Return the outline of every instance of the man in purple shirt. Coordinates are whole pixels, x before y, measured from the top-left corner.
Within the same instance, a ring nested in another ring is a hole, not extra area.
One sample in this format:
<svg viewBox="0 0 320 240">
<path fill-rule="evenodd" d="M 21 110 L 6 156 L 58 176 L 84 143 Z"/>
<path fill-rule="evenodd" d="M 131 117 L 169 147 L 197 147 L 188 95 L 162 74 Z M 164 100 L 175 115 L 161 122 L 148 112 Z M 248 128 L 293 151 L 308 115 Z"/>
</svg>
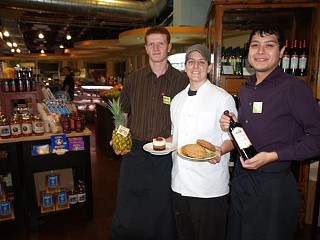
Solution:
<svg viewBox="0 0 320 240">
<path fill-rule="evenodd" d="M 248 59 L 256 73 L 240 88 L 239 95 L 240 104 L 238 114 L 239 120 L 258 153 L 255 157 L 244 161 L 241 157 L 236 165 L 231 184 L 231 202 L 229 211 L 228 234 L 228 240 L 293 240 L 299 211 L 299 197 L 295 179 L 291 170 L 291 161 L 300 161 L 314 157 L 320 156 L 320 109 L 316 102 L 308 85 L 301 79 L 284 73 L 278 65 L 285 49 L 283 37 L 276 27 L 271 25 L 264 25 L 252 31 L 249 40 L 249 48 Z M 222 116 L 220 122 L 223 130 L 228 130 L 229 120 L 228 116 Z"/>
</svg>

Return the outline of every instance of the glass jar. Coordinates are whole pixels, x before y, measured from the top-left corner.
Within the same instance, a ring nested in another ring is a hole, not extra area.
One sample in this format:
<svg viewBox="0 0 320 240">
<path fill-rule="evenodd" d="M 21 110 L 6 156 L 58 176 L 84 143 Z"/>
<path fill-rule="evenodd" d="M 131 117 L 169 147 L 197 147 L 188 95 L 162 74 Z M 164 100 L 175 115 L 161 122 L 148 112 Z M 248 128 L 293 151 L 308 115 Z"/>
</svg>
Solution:
<svg viewBox="0 0 320 240">
<path fill-rule="evenodd" d="M 10 125 L 8 120 L 6 119 L 8 118 L 2 117 L 0 119 L 0 136 L 2 139 L 6 139 L 11 137 Z"/>
<path fill-rule="evenodd" d="M 75 131 L 78 132 L 83 132 L 84 128 L 83 124 L 83 120 L 82 115 L 78 114 L 75 116 Z"/>
<path fill-rule="evenodd" d="M 33 131 L 36 136 L 39 136 L 44 134 L 44 123 L 40 116 L 37 116 L 37 115 L 33 117 L 32 125 Z"/>
<path fill-rule="evenodd" d="M 20 118 L 18 114 L 14 114 L 11 119 L 10 121 L 10 125 L 11 137 L 16 138 L 17 138 L 22 136 L 22 132 L 21 123 L 19 118 Z"/>
<path fill-rule="evenodd" d="M 22 136 L 26 137 L 27 136 L 32 136 L 32 119 L 30 115 L 28 114 L 24 114 L 22 117 L 21 126 L 22 132 Z"/>
<path fill-rule="evenodd" d="M 69 118 L 69 116 L 65 114 L 63 115 L 61 115 L 60 120 L 60 121 L 62 128 L 63 133 L 67 134 L 71 132 Z"/>
</svg>

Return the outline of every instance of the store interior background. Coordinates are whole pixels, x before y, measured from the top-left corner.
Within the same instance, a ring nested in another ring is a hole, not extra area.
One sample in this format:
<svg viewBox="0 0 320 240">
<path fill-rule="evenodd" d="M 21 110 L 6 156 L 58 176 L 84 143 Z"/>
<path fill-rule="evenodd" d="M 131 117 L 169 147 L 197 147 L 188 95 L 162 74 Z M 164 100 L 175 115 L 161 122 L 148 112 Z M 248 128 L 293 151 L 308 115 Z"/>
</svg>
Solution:
<svg viewBox="0 0 320 240">
<path fill-rule="evenodd" d="M 148 60 L 144 47 L 144 34 L 147 27 L 158 24 L 167 26 L 171 34 L 173 46 L 172 55 L 180 56 L 177 61 L 173 56 L 169 58 L 172 64 L 179 69 L 183 69 L 184 58 L 183 54 L 188 46 L 198 43 L 205 44 L 207 40 L 207 33 L 205 28 L 207 12 L 212 0 L 157 0 L 153 1 L 145 0 L 119 1 L 119 6 L 108 3 L 104 6 L 99 6 L 99 1 L 90 1 L 89 5 L 83 5 L 83 1 L 60 0 L 56 1 L 38 1 L 30 0 L 18 1 L 2 0 L 0 4 L 1 30 L 7 29 L 13 33 L 10 37 L 11 41 L 15 41 L 21 49 L 21 53 L 12 53 L 11 48 L 7 46 L 5 37 L 0 34 L 0 61 L 9 67 L 13 67 L 17 64 L 35 69 L 35 73 L 40 81 L 50 84 L 60 82 L 65 78 L 61 74 L 61 69 L 66 66 L 70 67 L 75 70 L 75 78 L 82 85 L 101 85 L 95 78 L 95 74 L 99 72 L 103 74 L 107 80 L 110 77 L 118 77 L 119 81 L 124 81 L 127 75 L 146 64 Z M 95 131 L 95 101 L 99 101 L 98 91 L 92 90 L 84 97 L 82 90 L 78 92 L 77 105 L 84 110 L 88 110 L 88 120 L 93 132 Z M 224 39 L 224 46 L 243 46 L 248 39 L 249 31 L 240 31 L 237 35 L 226 35 Z M 112 160 L 113 168 L 109 162 L 107 172 L 116 179 L 117 175 L 119 159 Z M 310 170 L 310 179 L 312 186 L 316 183 L 317 163 Z M 113 207 L 114 200 L 104 199 L 109 209 Z M 36 34 L 42 30 L 45 35 L 45 40 L 39 39 Z M 114 191 L 116 187 L 116 182 L 112 182 L 110 188 Z M 66 40 L 65 36 L 70 32 L 72 40 Z M 93 158 L 97 158 L 96 151 L 93 147 Z M 317 92 L 319 99 L 320 93 L 319 85 Z M 92 145 L 96 144 L 95 139 L 92 139 Z M 29 45 L 32 51 L 27 53 Z M 39 52 L 44 49 L 44 53 Z"/>
</svg>

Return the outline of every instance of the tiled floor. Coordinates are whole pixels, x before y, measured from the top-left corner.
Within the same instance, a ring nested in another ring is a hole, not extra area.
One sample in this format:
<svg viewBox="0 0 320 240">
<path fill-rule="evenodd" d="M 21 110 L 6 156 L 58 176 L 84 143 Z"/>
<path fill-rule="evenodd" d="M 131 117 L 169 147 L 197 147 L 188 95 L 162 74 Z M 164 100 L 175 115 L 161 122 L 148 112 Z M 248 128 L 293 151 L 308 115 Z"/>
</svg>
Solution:
<svg viewBox="0 0 320 240">
<path fill-rule="evenodd" d="M 8 227 L 0 226 L 0 240 L 55 240 L 59 239 L 66 240 L 84 240 L 88 239 L 93 240 L 104 240 L 108 239 L 108 236 L 115 204 L 117 181 L 121 159 L 116 159 L 108 158 L 98 149 L 96 149 L 94 124 L 88 126 L 93 133 L 91 137 L 91 150 L 92 166 L 93 186 L 94 208 L 94 219 L 89 221 L 87 220 L 83 211 L 79 211 L 66 215 L 54 215 L 50 216 L 42 222 L 39 223 L 39 231 L 34 233 L 27 232 L 23 234 L 19 234 L 8 225 Z M 305 227 L 307 228 L 298 231 L 295 240 L 313 240 L 310 233 L 310 227 Z M 320 239 L 320 233 L 319 237 L 316 239 Z"/>
</svg>

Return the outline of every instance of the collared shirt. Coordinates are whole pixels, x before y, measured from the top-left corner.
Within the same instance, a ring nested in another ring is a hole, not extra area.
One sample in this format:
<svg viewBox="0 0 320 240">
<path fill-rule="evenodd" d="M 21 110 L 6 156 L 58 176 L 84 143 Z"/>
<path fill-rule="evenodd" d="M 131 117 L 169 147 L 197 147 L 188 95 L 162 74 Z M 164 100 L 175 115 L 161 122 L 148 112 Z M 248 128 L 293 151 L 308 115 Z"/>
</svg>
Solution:
<svg viewBox="0 0 320 240">
<path fill-rule="evenodd" d="M 239 121 L 243 126 L 248 136 L 258 152 L 263 151 L 276 151 L 279 160 L 263 166 L 260 170 L 273 172 L 280 171 L 291 166 L 289 161 L 296 160 L 302 160 L 314 157 L 320 155 L 320 109 L 315 100 L 309 87 L 306 82 L 298 78 L 285 74 L 280 67 L 278 67 L 259 84 L 255 86 L 256 77 L 252 76 L 245 84 L 241 86 L 239 94 L 240 105 L 239 112 Z"/>
<path fill-rule="evenodd" d="M 128 78 L 121 92 L 121 101 L 124 112 L 129 114 L 128 119 L 128 126 L 130 129 L 133 139 L 144 141 L 150 141 L 154 138 L 160 136 L 165 138 L 170 136 L 171 125 L 170 116 L 170 102 L 175 95 L 187 86 L 188 82 L 187 76 L 175 69 L 168 63 L 169 67 L 165 73 L 158 78 L 152 71 L 149 65 L 132 73 Z"/>
<path fill-rule="evenodd" d="M 214 85 L 207 80 L 198 90 L 196 95 L 190 96 L 188 94 L 189 86 L 176 96 L 173 100 L 171 106 L 172 131 L 173 137 L 173 143 L 179 148 L 185 144 L 196 143 L 196 139 L 204 139 L 217 146 L 221 146 L 224 141 L 230 139 L 229 135 L 221 130 L 219 120 L 224 111 L 228 110 L 237 114 L 235 103 L 232 96 L 222 89 Z M 229 192 L 229 172 L 228 168 L 229 154 L 224 154 L 221 158 L 220 163 L 212 164 L 206 161 L 190 161 L 183 159 L 174 152 L 173 155 L 172 186 L 172 190 L 184 196 L 207 198 L 222 196 Z"/>
</svg>

